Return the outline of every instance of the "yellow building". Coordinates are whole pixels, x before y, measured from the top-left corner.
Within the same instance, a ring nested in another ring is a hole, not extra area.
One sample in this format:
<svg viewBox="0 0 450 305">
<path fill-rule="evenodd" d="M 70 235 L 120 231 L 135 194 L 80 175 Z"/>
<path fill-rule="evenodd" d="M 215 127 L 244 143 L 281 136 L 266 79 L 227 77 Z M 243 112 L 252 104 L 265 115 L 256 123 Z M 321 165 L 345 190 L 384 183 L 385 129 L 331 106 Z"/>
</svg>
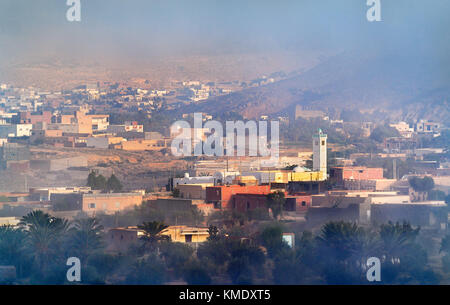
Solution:
<svg viewBox="0 0 450 305">
<path fill-rule="evenodd" d="M 279 183 L 286 184 L 290 182 L 299 182 L 318 181 L 322 181 L 326 180 L 325 172 L 319 171 L 312 171 L 296 172 L 284 170 L 276 170 L 270 171 L 267 170 L 263 171 L 258 171 L 243 173 L 247 176 L 252 176 L 256 178 L 260 184 L 271 183 Z"/>
<path fill-rule="evenodd" d="M 181 226 L 170 226 L 164 230 L 161 234 L 166 236 L 170 236 L 172 242 L 191 243 L 196 243 L 205 242 L 209 236 L 208 228 L 195 227 Z"/>
<path fill-rule="evenodd" d="M 327 179 L 324 175 L 324 172 L 320 171 L 312 171 L 310 172 L 293 172 L 288 174 L 290 174 L 289 181 L 296 182 L 319 181 L 323 181 Z"/>
<path fill-rule="evenodd" d="M 120 144 L 114 145 L 115 150 L 116 149 L 120 149 L 128 151 L 135 151 L 156 150 L 161 150 L 165 148 L 169 147 L 169 139 L 149 140 L 144 140 L 138 139 L 140 140 L 135 140 L 125 141 Z"/>
</svg>

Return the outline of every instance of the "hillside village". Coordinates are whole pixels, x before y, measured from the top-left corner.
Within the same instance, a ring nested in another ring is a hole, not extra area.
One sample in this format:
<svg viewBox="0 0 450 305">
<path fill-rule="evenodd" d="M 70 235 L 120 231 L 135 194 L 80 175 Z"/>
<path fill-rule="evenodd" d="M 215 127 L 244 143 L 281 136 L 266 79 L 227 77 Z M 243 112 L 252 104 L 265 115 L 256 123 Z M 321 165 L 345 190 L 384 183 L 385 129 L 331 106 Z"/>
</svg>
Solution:
<svg viewBox="0 0 450 305">
<path fill-rule="evenodd" d="M 132 250 L 134 258 L 154 254 L 155 247 L 166 253 L 161 264 L 171 270 L 170 276 L 158 278 L 155 282 L 224 283 L 286 283 L 275 274 L 280 272 L 277 253 L 286 247 L 296 251 L 305 246 L 307 234 L 319 234 L 334 224 L 345 226 L 352 224 L 367 230 L 389 224 L 396 230 L 404 222 L 404 229 L 420 230 L 421 236 L 432 236 L 426 248 L 434 278 L 448 283 L 447 256 L 438 250 L 448 231 L 448 209 L 450 184 L 449 135 L 448 123 L 422 119 L 412 122 L 386 122 L 353 120 L 351 111 L 343 112 L 339 118 L 327 111 L 298 106 L 291 116 L 260 115 L 260 121 L 280 121 L 281 139 L 278 167 L 267 166 L 266 157 L 176 157 L 171 154 L 170 146 L 176 134 L 170 132 L 170 124 L 177 119 L 191 120 L 193 113 L 181 113 L 179 117 L 165 116 L 177 104 L 170 100 L 178 92 L 161 89 L 142 89 L 116 85 L 88 85 L 65 91 L 42 91 L 2 84 L 0 91 L 0 224 L 21 230 L 30 217 L 53 217 L 79 224 L 90 221 L 104 237 L 104 244 L 96 249 L 87 249 L 85 255 L 105 255 L 114 260 Z M 223 242 L 226 247 L 237 247 L 244 243 L 261 262 L 272 276 L 256 274 L 258 263 L 242 274 L 232 268 L 232 262 L 227 263 L 228 272 L 207 270 L 197 265 L 204 259 L 212 259 L 206 251 L 217 251 L 212 247 Z M 219 88 L 193 81 L 180 84 L 180 92 L 192 91 L 189 103 L 196 103 L 212 94 L 228 94 L 230 89 Z M 186 272 L 170 263 L 170 246 L 166 242 L 177 244 L 188 253 L 186 261 L 192 261 L 192 270 Z M 128 280 L 119 272 L 115 274 L 93 276 L 93 280 L 115 283 Z M 203 140 L 212 130 L 190 128 L 188 134 L 200 134 Z M 26 274 L 20 272 L 16 261 L 14 281 L 30 280 Z M 333 282 L 325 275 L 310 278 L 311 282 Z M 267 234 L 274 234 L 280 245 L 275 246 L 267 240 Z M 218 118 L 210 114 L 202 113 L 203 122 Z M 151 248 L 139 252 L 134 248 L 141 243 Z M 190 277 L 194 271 L 202 274 L 200 279 Z M 267 261 L 272 261 L 275 269 L 269 267 Z"/>
</svg>

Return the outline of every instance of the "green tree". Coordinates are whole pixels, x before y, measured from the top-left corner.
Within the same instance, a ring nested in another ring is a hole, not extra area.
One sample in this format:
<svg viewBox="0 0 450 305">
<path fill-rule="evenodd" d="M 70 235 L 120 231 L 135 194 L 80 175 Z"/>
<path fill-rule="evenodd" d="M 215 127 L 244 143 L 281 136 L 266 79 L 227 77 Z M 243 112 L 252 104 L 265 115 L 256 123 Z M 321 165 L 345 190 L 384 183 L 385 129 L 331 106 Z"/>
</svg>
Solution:
<svg viewBox="0 0 450 305">
<path fill-rule="evenodd" d="M 379 244 L 376 234 L 369 230 L 363 228 L 354 223 L 339 221 L 341 222 L 330 222 L 325 224 L 322 228 L 321 233 L 317 238 L 319 255 L 324 257 L 322 264 L 322 272 L 328 284 L 353 284 L 360 283 L 363 279 L 362 274 L 368 257 L 375 256 L 379 253 Z"/>
<path fill-rule="evenodd" d="M 107 182 L 106 178 L 102 175 L 98 175 L 98 177 L 95 172 L 92 171 L 88 176 L 87 181 L 87 186 L 91 187 L 91 189 L 96 190 L 101 190 L 103 191 L 107 189 Z"/>
<path fill-rule="evenodd" d="M 113 174 L 108 179 L 106 183 L 106 191 L 111 192 L 111 191 L 117 193 L 121 191 L 123 187 L 121 183 L 117 177 Z"/>
<path fill-rule="evenodd" d="M 254 277 L 256 273 L 256 268 L 261 268 L 265 261 L 265 257 L 263 252 L 258 246 L 244 243 L 236 242 L 230 242 L 230 260 L 227 265 L 227 272 L 231 279 L 234 284 L 252 284 Z"/>
<path fill-rule="evenodd" d="M 75 220 L 73 226 L 70 230 L 70 236 L 69 243 L 71 250 L 75 252 L 76 256 L 79 257 L 82 263 L 85 263 L 90 255 L 94 252 L 103 248 L 103 227 L 96 218 L 84 218 Z"/>
<path fill-rule="evenodd" d="M 183 277 L 186 282 L 190 285 L 209 285 L 211 282 L 211 278 L 209 274 L 208 270 L 205 265 L 201 264 L 201 262 L 197 261 L 191 261 L 184 266 L 183 271 Z"/>
<path fill-rule="evenodd" d="M 96 186 L 96 175 L 94 171 L 91 171 L 88 176 L 87 180 L 87 184 L 86 185 L 92 189 L 94 189 Z"/>
<path fill-rule="evenodd" d="M 94 189 L 97 190 L 106 190 L 106 185 L 107 181 L 105 177 L 102 175 L 98 175 L 95 180 L 95 184 Z"/>
<path fill-rule="evenodd" d="M 371 132 L 370 139 L 371 139 L 377 142 L 381 143 L 387 138 L 394 137 L 398 137 L 399 135 L 399 131 L 398 133 L 397 129 L 393 128 L 388 125 L 382 125 L 377 127 Z"/>
<path fill-rule="evenodd" d="M 167 272 L 166 267 L 163 261 L 155 254 L 151 254 L 147 259 L 141 259 L 135 262 L 131 267 L 126 277 L 126 284 L 137 285 L 159 285 L 163 284 L 166 279 Z"/>
<path fill-rule="evenodd" d="M 415 176 L 413 176 L 408 180 L 411 187 L 417 192 L 429 192 L 433 189 L 435 185 L 434 181 L 432 177 L 426 176 L 422 178 Z"/>
<path fill-rule="evenodd" d="M 162 233 L 168 226 L 161 222 L 155 221 L 151 222 L 145 222 L 141 225 L 138 225 L 138 229 L 143 230 L 144 235 L 139 238 L 144 242 L 144 248 L 147 248 L 151 250 L 154 250 L 158 242 L 165 240 L 169 240 L 169 236 L 162 235 Z"/>
<path fill-rule="evenodd" d="M 404 255 L 407 250 L 407 246 L 413 243 L 418 235 L 420 230 L 419 227 L 414 229 L 410 224 L 406 222 L 394 224 L 390 222 L 387 224 L 381 225 L 380 230 L 380 237 L 383 243 L 384 255 L 386 256 L 386 260 L 391 261 L 397 260 Z"/>
<path fill-rule="evenodd" d="M 440 253 L 443 252 L 444 254 L 444 256 L 442 258 L 442 262 L 444 271 L 446 272 L 450 272 L 450 235 L 446 235 L 442 240 L 441 242 Z"/>
<path fill-rule="evenodd" d="M 170 242 L 166 243 L 161 243 L 160 248 L 161 257 L 165 260 L 167 267 L 173 269 L 178 276 L 182 276 L 182 271 L 184 267 L 189 261 L 193 257 L 194 249 L 189 245 L 182 243 L 177 243 Z"/>
<path fill-rule="evenodd" d="M 263 229 L 260 235 L 261 243 L 268 251 L 269 256 L 273 257 L 283 249 L 288 247 L 284 242 L 282 238 L 283 229 L 281 225 L 277 224 L 273 224 L 268 226 Z"/>
<path fill-rule="evenodd" d="M 20 228 L 14 228 L 11 226 L 0 226 L 0 265 L 12 265 L 16 267 L 18 277 L 22 277 L 24 274 L 24 270 L 31 262 L 31 258 L 27 250 L 26 245 L 26 233 Z"/>
<path fill-rule="evenodd" d="M 19 225 L 25 230 L 29 244 L 39 270 L 41 273 L 45 273 L 50 262 L 59 254 L 61 254 L 61 248 L 60 248 L 62 239 L 66 236 L 69 226 L 69 222 L 65 219 L 54 217 L 40 210 L 37 210 L 29 213 L 23 217 Z"/>
<path fill-rule="evenodd" d="M 286 199 L 285 198 L 284 192 L 279 191 L 277 192 L 271 193 L 267 195 L 267 207 L 272 210 L 272 214 L 274 218 L 274 219 L 278 219 L 278 216 L 282 215 L 283 208 L 285 204 Z"/>
<path fill-rule="evenodd" d="M 216 240 L 218 238 L 218 234 L 219 232 L 217 227 L 212 225 L 210 225 L 208 229 L 209 236 L 208 239 L 211 240 Z"/>
</svg>

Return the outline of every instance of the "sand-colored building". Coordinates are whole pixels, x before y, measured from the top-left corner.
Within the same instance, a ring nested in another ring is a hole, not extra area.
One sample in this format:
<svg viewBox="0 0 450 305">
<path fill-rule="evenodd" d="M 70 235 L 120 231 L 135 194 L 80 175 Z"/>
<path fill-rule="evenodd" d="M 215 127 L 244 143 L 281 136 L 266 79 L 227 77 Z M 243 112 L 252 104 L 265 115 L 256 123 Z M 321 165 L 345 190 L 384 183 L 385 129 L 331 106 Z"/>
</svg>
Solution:
<svg viewBox="0 0 450 305">
<path fill-rule="evenodd" d="M 143 196 L 142 193 L 101 193 L 99 194 L 84 194 L 82 200 L 82 211 L 87 213 L 91 215 L 98 213 L 111 214 L 135 207 L 136 206 L 141 204 Z"/>
<path fill-rule="evenodd" d="M 169 236 L 172 242 L 191 243 L 198 243 L 207 241 L 208 236 L 209 238 L 208 228 L 197 227 L 179 226 L 170 226 L 162 232 L 162 236 L 163 235 Z"/>
</svg>

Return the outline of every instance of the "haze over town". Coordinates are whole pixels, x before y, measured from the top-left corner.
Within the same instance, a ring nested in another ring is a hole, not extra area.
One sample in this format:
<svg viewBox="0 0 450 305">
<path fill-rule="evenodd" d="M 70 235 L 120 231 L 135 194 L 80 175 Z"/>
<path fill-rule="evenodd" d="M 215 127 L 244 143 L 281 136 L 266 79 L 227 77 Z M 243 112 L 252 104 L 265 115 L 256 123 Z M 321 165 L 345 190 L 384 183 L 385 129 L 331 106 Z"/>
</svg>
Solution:
<svg viewBox="0 0 450 305">
<path fill-rule="evenodd" d="M 66 19 L 67 1 L 2 0 L 0 10 L 0 283 L 29 284 L 68 284 L 66 258 L 77 257 L 81 262 L 85 284 L 367 284 L 367 259 L 376 257 L 381 265 L 382 284 L 448 284 L 450 280 L 450 238 L 448 227 L 450 176 L 449 134 L 450 59 L 448 1 L 381 1 L 381 22 L 368 22 L 366 0 L 338 1 L 205 1 L 81 0 L 81 21 L 70 22 Z M 193 149 L 219 131 L 204 126 L 213 120 L 225 126 L 226 122 L 279 122 L 279 146 L 277 165 L 268 162 L 268 156 L 250 156 L 249 144 L 258 137 L 243 129 L 246 156 L 174 156 L 173 140 L 189 138 L 184 144 Z M 171 128 L 176 121 L 185 121 L 189 127 L 182 129 Z M 202 127 L 194 124 L 195 113 L 201 119 Z"/>
</svg>

